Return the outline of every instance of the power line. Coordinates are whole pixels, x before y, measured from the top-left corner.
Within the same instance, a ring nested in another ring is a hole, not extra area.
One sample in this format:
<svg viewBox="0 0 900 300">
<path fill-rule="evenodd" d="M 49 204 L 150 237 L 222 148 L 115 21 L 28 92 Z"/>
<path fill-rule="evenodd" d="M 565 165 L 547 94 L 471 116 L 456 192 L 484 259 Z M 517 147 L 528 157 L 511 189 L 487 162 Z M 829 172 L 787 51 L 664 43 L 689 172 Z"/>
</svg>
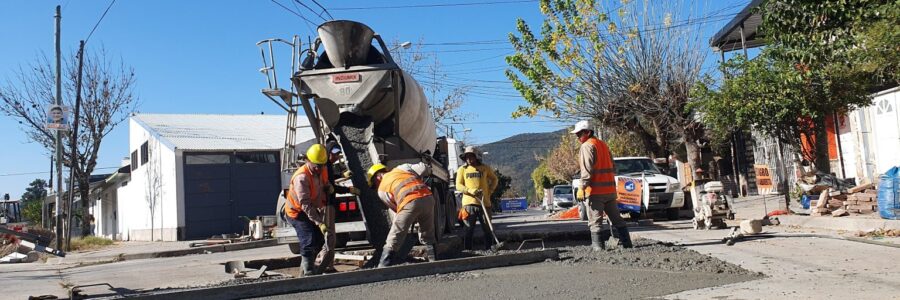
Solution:
<svg viewBox="0 0 900 300">
<path fill-rule="evenodd" d="M 292 10 L 275 0 L 271 0 L 271 1 L 279 6 L 284 9 L 300 18 L 310 24 L 314 26 L 318 26 L 319 25 L 311 21 L 303 16 L 299 12 Z"/>
<path fill-rule="evenodd" d="M 321 13 L 316 14 L 317 12 L 305 4 L 298 0 L 293 0 L 294 3 L 296 3 L 295 6 L 296 8 L 296 4 L 299 4 L 317 16 L 324 21 L 328 22 L 327 21 L 329 20 L 321 16 Z M 299 12 L 299 9 L 298 10 Z"/>
<path fill-rule="evenodd" d="M 418 8 L 426 8 L 449 7 L 474 6 L 487 5 L 510 4 L 539 2 L 537 0 L 513 0 L 509 1 L 495 1 L 475 2 L 453 3 L 416 4 L 412 5 L 384 6 L 362 7 L 344 7 L 332 8 L 332 10 L 362 10 L 385 9 L 395 9 Z"/>
<path fill-rule="evenodd" d="M 334 18 L 327 9 L 316 0 L 311 0 L 324 11 L 324 13 L 328 15 L 331 20 L 334 20 Z"/>
<path fill-rule="evenodd" d="M 117 0 L 112 0 L 104 12 L 95 24 L 85 40 L 85 44 L 88 41 L 94 32 L 98 27 L 103 19 L 104 19 L 108 12 L 116 1 Z"/>
</svg>

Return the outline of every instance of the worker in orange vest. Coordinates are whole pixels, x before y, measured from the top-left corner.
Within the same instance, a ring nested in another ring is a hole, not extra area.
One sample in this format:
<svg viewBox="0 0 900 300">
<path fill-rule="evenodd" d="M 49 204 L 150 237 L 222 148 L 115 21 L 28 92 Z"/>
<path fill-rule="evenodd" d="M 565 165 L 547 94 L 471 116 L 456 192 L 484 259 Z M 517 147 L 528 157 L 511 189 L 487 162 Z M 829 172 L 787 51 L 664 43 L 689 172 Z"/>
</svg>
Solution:
<svg viewBox="0 0 900 300">
<path fill-rule="evenodd" d="M 369 185 L 377 190 L 379 197 L 392 211 L 396 213 L 379 261 L 378 267 L 385 267 L 400 262 L 408 253 L 397 253 L 407 234 L 414 223 L 418 223 L 420 241 L 426 245 L 426 254 L 429 261 L 436 261 L 434 221 L 435 200 L 429 187 L 421 177 L 428 174 L 428 167 L 423 163 L 403 164 L 391 170 L 382 164 L 375 164 L 367 172 Z"/>
<path fill-rule="evenodd" d="M 577 196 L 581 201 L 586 199 L 590 211 L 588 215 L 593 250 L 598 251 L 603 250 L 604 244 L 609 238 L 609 230 L 603 230 L 602 221 L 604 211 L 612 225 L 612 234 L 616 235 L 624 248 L 632 248 L 632 242 L 625 221 L 621 216 L 617 204 L 615 173 L 615 168 L 610 151 L 606 143 L 594 136 L 594 132 L 588 120 L 577 122 L 572 133 L 576 135 L 581 143 L 579 154 L 580 177 L 581 185 L 578 189 Z"/>
<path fill-rule="evenodd" d="M 324 237 L 334 231 L 333 226 L 329 227 L 324 217 L 327 194 L 333 192 L 333 188 L 330 184 L 327 170 L 325 165 L 327 161 L 326 149 L 320 144 L 314 144 L 306 152 L 306 162 L 294 172 L 291 178 L 284 211 L 290 224 L 294 227 L 299 241 L 301 261 L 301 271 L 303 276 L 313 275 L 317 273 L 315 266 L 316 253 L 323 249 Z"/>
</svg>

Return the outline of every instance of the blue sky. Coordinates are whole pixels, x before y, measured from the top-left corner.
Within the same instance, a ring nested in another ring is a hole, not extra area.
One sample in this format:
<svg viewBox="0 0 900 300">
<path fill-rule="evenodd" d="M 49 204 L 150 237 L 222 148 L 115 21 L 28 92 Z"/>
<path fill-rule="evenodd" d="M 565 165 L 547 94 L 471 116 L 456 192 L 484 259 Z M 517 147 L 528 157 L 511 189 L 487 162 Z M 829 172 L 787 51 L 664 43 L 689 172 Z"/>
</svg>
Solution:
<svg viewBox="0 0 900 300">
<path fill-rule="evenodd" d="M 296 34 L 306 38 L 314 27 L 270 1 L 257 0 L 253 1 L 127 1 L 117 1 L 89 41 L 88 48 L 104 47 L 108 53 L 134 67 L 137 75 L 136 93 L 142 101 L 138 111 L 147 113 L 278 114 L 281 110 L 259 93 L 266 79 L 257 71 L 261 66 L 257 41 L 271 37 L 289 38 Z M 377 8 L 386 6 L 509 1 L 465 0 L 392 1 L 380 0 L 358 1 L 337 1 L 319 0 L 336 19 L 349 19 L 366 23 L 388 40 L 424 42 L 423 51 L 432 51 L 448 74 L 447 85 L 470 84 L 475 86 L 463 109 L 476 117 L 456 129 L 471 128 L 470 139 L 473 143 L 486 143 L 524 132 L 544 132 L 562 128 L 563 124 L 510 119 L 510 114 L 520 102 L 511 86 L 495 81 L 505 81 L 503 56 L 512 52 L 507 43 L 448 45 L 444 43 L 503 40 L 515 29 L 515 18 L 520 17 L 537 29 L 542 19 L 536 1 L 485 5 L 425 7 L 395 9 Z M 80 39 L 84 39 L 110 1 L 6 1 L 0 3 L 0 82 L 12 77 L 17 66 L 30 63 L 41 53 L 53 53 L 53 14 L 55 5 L 64 5 L 62 23 L 63 53 L 74 52 Z M 49 161 L 42 147 L 28 141 L 17 123 L 4 115 L 0 121 L 0 195 L 7 192 L 16 199 L 33 178 L 48 178 Z M 123 123 L 102 144 L 98 167 L 115 167 L 127 153 L 127 123 Z M 736 13 L 747 0 L 714 1 L 701 5 L 700 14 L 728 8 L 727 13 Z M 724 20 L 702 24 L 706 36 L 710 36 L 728 21 Z M 301 6 L 296 6 L 303 15 L 314 23 L 322 20 Z M 291 9 L 296 8 L 290 0 L 277 0 Z M 312 0 L 301 0 L 306 4 L 314 8 Z"/>
</svg>

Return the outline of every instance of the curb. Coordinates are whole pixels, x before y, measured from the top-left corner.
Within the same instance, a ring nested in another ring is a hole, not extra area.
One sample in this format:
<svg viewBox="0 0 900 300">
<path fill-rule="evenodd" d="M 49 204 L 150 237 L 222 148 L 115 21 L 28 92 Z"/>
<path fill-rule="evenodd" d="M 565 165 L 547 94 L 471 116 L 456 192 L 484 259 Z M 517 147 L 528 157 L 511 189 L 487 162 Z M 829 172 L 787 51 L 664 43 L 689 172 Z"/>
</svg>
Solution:
<svg viewBox="0 0 900 300">
<path fill-rule="evenodd" d="M 185 249 L 151 252 L 113 255 L 107 256 L 86 258 L 82 260 L 76 259 L 67 260 L 66 258 L 50 259 L 47 264 L 73 263 L 78 264 L 90 264 L 107 263 L 131 260 L 185 256 L 190 255 L 216 253 L 268 247 L 277 245 L 277 240 L 273 239 L 217 245 L 198 247 Z"/>
<path fill-rule="evenodd" d="M 303 292 L 406 278 L 431 275 L 527 264 L 540 262 L 550 259 L 555 260 L 559 258 L 558 249 L 545 250 L 501 255 L 454 259 L 375 269 L 369 269 L 357 271 L 261 282 L 220 287 L 192 289 L 139 295 L 127 295 L 131 299 L 237 299 Z"/>
<path fill-rule="evenodd" d="M 806 228 L 823 229 L 837 231 L 869 231 L 879 229 L 893 229 L 900 230 L 900 220 L 868 219 L 839 218 L 829 217 L 818 217 L 791 215 L 779 215 L 778 218 L 782 226 L 796 226 Z"/>
</svg>

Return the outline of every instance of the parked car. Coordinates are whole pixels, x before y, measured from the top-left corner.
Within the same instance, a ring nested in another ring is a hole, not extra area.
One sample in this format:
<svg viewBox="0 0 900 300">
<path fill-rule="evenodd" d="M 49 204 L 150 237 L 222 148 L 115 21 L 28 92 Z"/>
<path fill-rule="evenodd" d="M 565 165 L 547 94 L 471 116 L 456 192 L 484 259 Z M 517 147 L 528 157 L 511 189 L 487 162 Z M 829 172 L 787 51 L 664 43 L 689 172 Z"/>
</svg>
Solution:
<svg viewBox="0 0 900 300">
<path fill-rule="evenodd" d="M 568 208 L 572 207 L 575 203 L 573 193 L 573 189 L 571 185 L 558 185 L 553 187 L 552 191 L 553 195 L 553 205 L 557 208 Z"/>
</svg>

